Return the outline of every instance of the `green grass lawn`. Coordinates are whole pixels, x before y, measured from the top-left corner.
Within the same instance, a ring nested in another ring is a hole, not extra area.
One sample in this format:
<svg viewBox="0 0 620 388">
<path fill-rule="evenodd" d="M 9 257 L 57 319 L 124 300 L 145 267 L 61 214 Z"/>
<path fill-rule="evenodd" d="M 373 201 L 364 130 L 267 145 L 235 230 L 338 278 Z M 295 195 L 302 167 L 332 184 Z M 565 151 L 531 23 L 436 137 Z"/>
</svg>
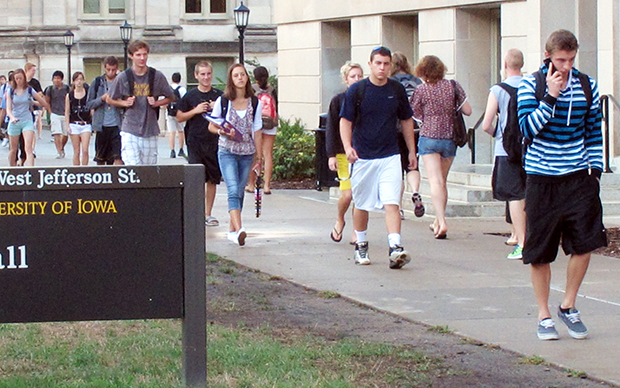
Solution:
<svg viewBox="0 0 620 388">
<path fill-rule="evenodd" d="M 0 388 L 102 387 L 132 387 L 159 388 L 182 387 L 181 362 L 182 358 L 181 325 L 180 320 L 150 320 L 146 321 L 108 321 L 60 323 L 0 324 Z"/>
</svg>

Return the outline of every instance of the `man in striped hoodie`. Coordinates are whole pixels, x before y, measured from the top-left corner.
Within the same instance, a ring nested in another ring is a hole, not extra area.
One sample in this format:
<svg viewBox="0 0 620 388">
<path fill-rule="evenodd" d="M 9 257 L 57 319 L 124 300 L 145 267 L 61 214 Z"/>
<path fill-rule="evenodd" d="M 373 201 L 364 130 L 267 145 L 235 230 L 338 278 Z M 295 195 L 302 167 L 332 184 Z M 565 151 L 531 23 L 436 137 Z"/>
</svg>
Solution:
<svg viewBox="0 0 620 388">
<path fill-rule="evenodd" d="M 567 271 L 566 291 L 557 313 L 559 319 L 567 325 L 569 333 L 575 339 L 587 338 L 588 332 L 575 305 L 577 294 L 588 267 L 592 250 L 608 245 L 602 219 L 602 207 L 599 195 L 599 182 L 603 166 L 602 157 L 601 115 L 598 89 L 595 80 L 582 74 L 573 67 L 578 48 L 577 38 L 569 31 L 559 30 L 552 33 L 546 42 L 545 51 L 546 60 L 542 66 L 538 77 L 534 74 L 523 78 L 518 88 L 518 107 L 519 123 L 524 136 L 530 143 L 525 158 L 525 169 L 527 174 L 526 195 L 527 230 L 523 258 L 524 264 L 531 264 L 531 277 L 538 308 L 538 337 L 542 340 L 559 339 L 548 305 L 551 276 L 550 263 L 555 260 L 560 242 L 565 253 L 570 256 Z"/>
</svg>

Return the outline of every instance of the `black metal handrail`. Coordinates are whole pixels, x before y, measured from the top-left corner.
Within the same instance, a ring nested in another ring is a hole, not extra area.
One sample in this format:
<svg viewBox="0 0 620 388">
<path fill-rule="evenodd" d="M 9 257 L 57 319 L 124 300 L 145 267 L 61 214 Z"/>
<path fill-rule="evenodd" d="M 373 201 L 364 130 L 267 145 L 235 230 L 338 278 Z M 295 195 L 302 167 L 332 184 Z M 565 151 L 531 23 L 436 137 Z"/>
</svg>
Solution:
<svg viewBox="0 0 620 388">
<path fill-rule="evenodd" d="M 609 112 L 609 102 L 611 101 L 614 105 L 617 110 L 620 111 L 620 105 L 616 99 L 611 95 L 604 95 L 600 97 L 601 110 L 603 118 L 604 128 L 603 134 L 604 144 L 603 154 L 604 158 L 604 172 L 607 173 L 614 173 L 610 168 L 610 135 Z"/>
<path fill-rule="evenodd" d="M 468 129 L 468 146 L 471 151 L 471 164 L 475 164 L 476 162 L 476 154 L 475 150 L 476 148 L 475 133 L 476 129 L 480 126 L 482 122 L 484 117 L 484 112 L 477 121 L 474 127 Z"/>
</svg>

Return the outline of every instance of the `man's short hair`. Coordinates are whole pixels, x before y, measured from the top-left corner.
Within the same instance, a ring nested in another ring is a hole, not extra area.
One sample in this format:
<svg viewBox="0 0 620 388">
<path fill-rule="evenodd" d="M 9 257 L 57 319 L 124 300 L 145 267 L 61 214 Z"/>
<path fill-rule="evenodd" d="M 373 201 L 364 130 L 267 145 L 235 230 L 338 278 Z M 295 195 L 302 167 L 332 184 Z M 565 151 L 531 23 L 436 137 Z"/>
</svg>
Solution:
<svg viewBox="0 0 620 388">
<path fill-rule="evenodd" d="M 58 70 L 54 71 L 54 72 L 52 76 L 52 80 L 55 77 L 60 77 L 61 80 L 64 80 L 64 73 L 62 71 Z"/>
<path fill-rule="evenodd" d="M 515 48 L 509 49 L 506 55 L 505 60 L 507 67 L 513 70 L 519 70 L 523 67 L 524 63 L 524 57 L 522 52 Z"/>
<path fill-rule="evenodd" d="M 151 52 L 150 51 L 150 46 L 145 41 L 141 40 L 134 40 L 128 45 L 127 50 L 129 55 L 133 55 L 134 53 L 140 49 L 146 49 L 147 53 Z"/>
<path fill-rule="evenodd" d="M 567 30 L 562 29 L 553 32 L 549 37 L 545 45 L 545 49 L 549 56 L 555 52 L 561 50 L 567 51 L 569 52 L 578 50 L 579 46 L 577 39 L 573 33 Z"/>
<path fill-rule="evenodd" d="M 211 69 L 212 70 L 213 68 L 211 63 L 205 60 L 201 60 L 203 61 L 199 61 L 195 66 L 194 70 L 194 74 L 198 74 L 199 72 L 199 68 L 203 67 L 207 67 Z"/>
<path fill-rule="evenodd" d="M 119 65 L 118 58 L 114 56 L 109 56 L 104 59 L 104 66 L 118 66 Z"/>
<path fill-rule="evenodd" d="M 375 55 L 379 55 L 386 56 L 392 58 L 392 54 L 389 48 L 383 46 L 379 46 L 374 48 L 371 52 L 370 57 L 370 61 L 372 62 L 375 56 Z"/>
<path fill-rule="evenodd" d="M 176 73 L 173 73 L 171 78 L 173 82 L 174 83 L 180 83 L 181 79 L 181 74 L 178 72 L 174 72 Z"/>
<path fill-rule="evenodd" d="M 36 65 L 34 63 L 28 62 L 24 65 L 24 70 L 27 72 L 34 67 L 36 67 Z"/>
</svg>

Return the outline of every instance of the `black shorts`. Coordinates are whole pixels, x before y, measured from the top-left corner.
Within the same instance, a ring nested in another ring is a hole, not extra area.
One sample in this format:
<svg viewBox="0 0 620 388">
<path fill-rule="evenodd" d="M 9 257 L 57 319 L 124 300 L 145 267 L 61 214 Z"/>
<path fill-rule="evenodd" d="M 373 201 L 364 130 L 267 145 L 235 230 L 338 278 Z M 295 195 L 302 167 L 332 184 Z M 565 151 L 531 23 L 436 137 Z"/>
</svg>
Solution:
<svg viewBox="0 0 620 388">
<path fill-rule="evenodd" d="M 94 158 L 96 162 L 103 162 L 107 164 L 113 164 L 114 160 L 121 160 L 121 139 L 119 127 L 107 127 L 103 126 L 101 132 L 96 132 L 95 147 L 96 154 Z"/>
<path fill-rule="evenodd" d="M 406 173 L 410 171 L 408 166 L 409 164 L 409 151 L 405 140 L 403 134 L 399 130 L 398 135 L 398 143 L 402 170 Z M 415 130 L 414 133 L 416 148 L 417 152 L 419 137 L 419 130 Z M 412 171 L 419 171 L 419 166 L 418 168 Z M 418 159 L 417 154 L 416 155 L 416 159 Z"/>
<path fill-rule="evenodd" d="M 550 263 L 555 260 L 560 242 L 565 254 L 586 254 L 596 249 L 607 245 L 606 233 L 602 221 L 602 207 L 599 195 L 600 186 L 598 180 L 594 177 L 589 175 L 587 169 L 565 176 L 553 177 L 534 175 L 527 175 L 526 198 L 527 229 L 525 246 L 523 252 L 523 264 L 541 264 Z"/>
<path fill-rule="evenodd" d="M 188 161 L 191 164 L 203 164 L 205 167 L 205 182 L 209 183 L 218 184 L 220 183 L 222 178 L 217 155 L 218 147 L 217 143 L 212 144 L 194 140 L 195 139 L 187 139 Z"/>
<path fill-rule="evenodd" d="M 495 164 L 493 170 L 492 178 L 493 198 L 502 201 L 508 201 L 523 200 L 525 197 L 526 173 L 521 165 L 509 162 L 506 156 L 497 156 L 495 159 Z"/>
</svg>

